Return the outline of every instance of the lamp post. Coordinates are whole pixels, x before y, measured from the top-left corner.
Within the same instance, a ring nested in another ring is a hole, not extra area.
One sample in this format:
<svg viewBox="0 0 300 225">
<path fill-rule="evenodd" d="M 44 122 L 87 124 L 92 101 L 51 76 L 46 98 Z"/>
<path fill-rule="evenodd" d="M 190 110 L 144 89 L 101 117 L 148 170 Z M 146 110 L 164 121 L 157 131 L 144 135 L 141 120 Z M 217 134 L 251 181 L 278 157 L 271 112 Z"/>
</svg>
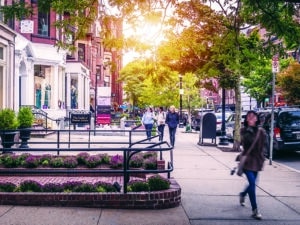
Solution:
<svg viewBox="0 0 300 225">
<path fill-rule="evenodd" d="M 183 127 L 182 116 L 182 97 L 183 93 L 182 84 L 182 76 L 180 73 L 179 78 L 179 82 L 180 88 L 179 92 L 180 96 L 180 107 L 179 114 L 180 112 L 179 119 L 179 127 L 181 128 Z"/>
<path fill-rule="evenodd" d="M 96 72 L 95 87 L 95 110 L 94 117 L 95 129 L 96 131 L 97 119 L 97 107 L 98 91 L 98 79 L 100 79 L 101 73 L 101 67 L 99 66 L 97 66 Z"/>
<path fill-rule="evenodd" d="M 226 89 L 222 88 L 222 120 L 221 131 L 221 135 L 219 139 L 219 145 L 227 145 L 229 144 L 228 139 L 226 135 L 225 122 L 225 90 Z"/>
<path fill-rule="evenodd" d="M 271 118 L 271 123 L 270 142 L 270 146 L 269 161 L 269 165 L 272 165 L 273 152 L 273 148 L 274 130 L 274 113 L 275 95 L 275 87 L 276 73 L 279 72 L 279 60 L 278 55 L 274 55 L 272 59 L 272 96 L 272 101 Z"/>
</svg>

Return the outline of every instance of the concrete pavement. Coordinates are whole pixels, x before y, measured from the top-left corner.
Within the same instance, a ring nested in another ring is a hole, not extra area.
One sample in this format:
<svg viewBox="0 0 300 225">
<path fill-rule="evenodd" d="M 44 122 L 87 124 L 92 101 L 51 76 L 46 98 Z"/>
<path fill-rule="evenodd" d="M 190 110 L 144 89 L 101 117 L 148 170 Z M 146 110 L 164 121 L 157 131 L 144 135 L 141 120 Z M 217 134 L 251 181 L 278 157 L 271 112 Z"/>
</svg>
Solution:
<svg viewBox="0 0 300 225">
<path fill-rule="evenodd" d="M 236 164 L 234 160 L 237 153 L 222 151 L 214 146 L 198 146 L 198 133 L 182 133 L 183 129 L 178 129 L 174 151 L 174 171 L 171 175 L 180 185 L 182 189 L 182 203 L 179 207 L 161 210 L 120 210 L 87 208 L 30 207 L 14 206 L 0 206 L 0 225 L 103 225 L 189 225 L 219 225 L 255 224 L 274 225 L 293 225 L 300 224 L 300 172 L 293 170 L 274 161 L 271 166 L 266 160 L 264 170 L 260 174 L 257 186 L 257 200 L 259 209 L 263 216 L 263 221 L 258 221 L 251 218 L 251 207 L 248 197 L 245 208 L 239 205 L 238 193 L 244 188 L 247 183 L 245 177 L 231 176 L 230 171 Z M 168 133 L 164 139 L 168 140 Z"/>
</svg>

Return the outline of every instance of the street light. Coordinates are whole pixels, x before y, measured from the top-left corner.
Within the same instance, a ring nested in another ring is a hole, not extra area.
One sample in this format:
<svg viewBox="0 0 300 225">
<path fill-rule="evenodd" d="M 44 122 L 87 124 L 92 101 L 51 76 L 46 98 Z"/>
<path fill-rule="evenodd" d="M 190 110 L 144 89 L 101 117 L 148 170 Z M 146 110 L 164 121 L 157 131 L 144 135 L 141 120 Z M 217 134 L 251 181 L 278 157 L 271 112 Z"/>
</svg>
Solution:
<svg viewBox="0 0 300 225">
<path fill-rule="evenodd" d="M 182 97 L 183 93 L 182 84 L 182 76 L 180 73 L 179 78 L 180 84 L 179 82 L 180 88 L 179 92 L 180 96 L 180 107 L 179 114 L 180 112 L 179 119 L 179 127 L 181 128 L 183 127 L 182 116 Z"/>
<path fill-rule="evenodd" d="M 101 75 L 101 66 L 97 66 L 96 71 L 95 87 L 95 110 L 94 117 L 95 129 L 96 131 L 97 119 L 97 105 L 98 89 L 98 79 L 100 79 Z"/>
</svg>

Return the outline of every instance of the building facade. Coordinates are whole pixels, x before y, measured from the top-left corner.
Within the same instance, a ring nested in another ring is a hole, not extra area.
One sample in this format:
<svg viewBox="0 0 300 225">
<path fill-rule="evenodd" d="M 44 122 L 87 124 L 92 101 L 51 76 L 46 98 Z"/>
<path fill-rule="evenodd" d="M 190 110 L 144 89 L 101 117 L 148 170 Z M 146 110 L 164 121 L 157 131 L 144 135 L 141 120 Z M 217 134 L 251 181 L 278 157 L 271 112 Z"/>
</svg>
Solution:
<svg viewBox="0 0 300 225">
<path fill-rule="evenodd" d="M 121 64 L 113 62 L 115 59 L 110 49 L 104 49 L 103 45 L 103 41 L 100 36 L 101 30 L 101 16 L 98 16 L 88 30 L 84 39 L 74 41 L 64 35 L 63 31 L 53 26 L 56 21 L 66 19 L 69 15 L 58 15 L 51 9 L 47 12 L 39 11 L 38 1 L 32 0 L 25 0 L 33 9 L 33 13 L 29 18 L 25 18 L 21 21 L 15 20 L 8 21 L 5 30 L 6 35 L 3 41 L 0 42 L 0 56 L 2 51 L 6 62 L 0 59 L 1 73 L 0 83 L 3 87 L 0 94 L 0 107 L 8 107 L 13 108 L 17 111 L 20 106 L 28 105 L 44 111 L 55 120 L 69 115 L 70 111 L 78 110 L 83 111 L 89 111 L 91 102 L 95 108 L 96 91 L 97 87 L 113 86 L 114 79 L 118 79 L 118 74 Z M 76 50 L 71 52 L 66 50 L 60 49 L 56 46 L 57 40 L 73 43 Z M 114 71 L 114 76 L 112 76 L 111 67 L 106 65 L 117 65 L 118 70 Z M 7 4 L 8 5 L 12 4 L 12 0 L 4 1 L 0 0 L 1 5 Z M 110 89 L 109 96 L 115 96 Z M 3 66 L 8 63 L 13 64 L 13 66 Z M 101 10 L 100 5 L 94 5 L 99 8 L 99 14 Z M 14 55 L 7 52 L 10 48 Z M 7 99 L 13 99 L 9 104 Z M 102 90 L 98 90 L 98 97 L 101 91 Z M 5 72 L 6 76 L 1 74 Z M 3 19 L 0 14 L 0 19 Z"/>
</svg>

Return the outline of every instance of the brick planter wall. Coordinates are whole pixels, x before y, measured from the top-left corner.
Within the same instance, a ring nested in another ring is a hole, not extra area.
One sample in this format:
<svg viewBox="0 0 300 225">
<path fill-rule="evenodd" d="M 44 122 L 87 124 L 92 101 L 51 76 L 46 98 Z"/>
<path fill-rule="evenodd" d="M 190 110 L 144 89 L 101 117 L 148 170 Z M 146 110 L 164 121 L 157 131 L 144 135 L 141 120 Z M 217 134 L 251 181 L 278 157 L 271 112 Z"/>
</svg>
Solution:
<svg viewBox="0 0 300 225">
<path fill-rule="evenodd" d="M 170 189 L 161 191 L 151 192 L 130 192 L 125 194 L 123 193 L 48 193 L 28 192 L 24 193 L 20 192 L 13 193 L 7 192 L 0 192 L 0 205 L 15 205 L 38 206 L 70 206 L 106 208 L 131 209 L 160 209 L 176 207 L 180 205 L 181 201 L 181 188 L 174 179 L 170 179 L 171 182 Z"/>
</svg>

